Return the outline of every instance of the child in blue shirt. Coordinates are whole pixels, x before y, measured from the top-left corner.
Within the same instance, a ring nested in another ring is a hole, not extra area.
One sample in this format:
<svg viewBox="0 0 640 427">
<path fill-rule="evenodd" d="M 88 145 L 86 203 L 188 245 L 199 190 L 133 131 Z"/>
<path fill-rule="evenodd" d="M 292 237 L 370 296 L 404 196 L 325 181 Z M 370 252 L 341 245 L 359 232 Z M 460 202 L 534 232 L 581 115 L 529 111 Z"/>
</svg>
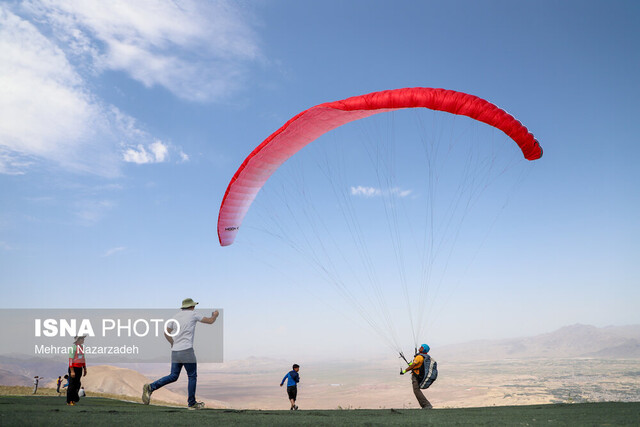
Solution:
<svg viewBox="0 0 640 427">
<path fill-rule="evenodd" d="M 286 379 L 287 381 L 287 392 L 291 405 L 290 410 L 298 410 L 298 406 L 295 404 L 297 396 L 297 383 L 301 380 L 298 373 L 299 369 L 299 365 L 295 364 L 291 367 L 294 368 L 284 376 L 280 385 L 282 387 Z"/>
</svg>

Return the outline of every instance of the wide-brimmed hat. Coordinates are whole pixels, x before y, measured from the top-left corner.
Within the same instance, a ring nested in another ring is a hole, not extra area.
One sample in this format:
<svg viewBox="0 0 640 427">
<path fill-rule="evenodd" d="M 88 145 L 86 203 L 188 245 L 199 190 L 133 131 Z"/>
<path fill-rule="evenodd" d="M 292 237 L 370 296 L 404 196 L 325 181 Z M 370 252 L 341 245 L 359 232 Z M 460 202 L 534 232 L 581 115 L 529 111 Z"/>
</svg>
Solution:
<svg viewBox="0 0 640 427">
<path fill-rule="evenodd" d="M 182 304 L 181 308 L 183 309 L 187 308 L 194 307 L 199 303 L 192 300 L 194 299 L 189 298 L 182 300 Z"/>
</svg>

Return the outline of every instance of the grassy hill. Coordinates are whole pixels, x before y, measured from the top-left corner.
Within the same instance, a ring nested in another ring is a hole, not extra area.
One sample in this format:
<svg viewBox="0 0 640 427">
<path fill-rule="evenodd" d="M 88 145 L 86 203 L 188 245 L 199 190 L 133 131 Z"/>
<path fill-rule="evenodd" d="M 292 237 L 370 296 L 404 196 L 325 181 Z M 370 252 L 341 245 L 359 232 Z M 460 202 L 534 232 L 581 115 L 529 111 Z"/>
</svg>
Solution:
<svg viewBox="0 0 640 427">
<path fill-rule="evenodd" d="M 32 395 L 33 387 L 23 386 L 8 386 L 0 385 L 0 397 L 10 396 L 14 397 L 18 396 L 38 398 L 55 396 L 56 400 L 64 404 L 66 403 L 66 389 L 62 388 L 60 394 L 57 393 L 55 389 L 46 387 L 39 387 L 36 395 Z M 121 401 L 139 403 L 141 399 L 134 397 L 116 394 L 104 393 L 100 393 L 89 391 L 88 397 L 96 397 Z M 179 406 L 174 403 L 156 399 L 152 399 L 152 405 L 173 406 Z M 0 426 L 2 426 L 1 421 Z"/>
<path fill-rule="evenodd" d="M 290 425 L 433 425 L 437 426 L 460 425 L 506 425 L 510 426 L 525 425 L 570 425 L 591 426 L 598 425 L 635 426 L 640 425 L 640 403 L 596 403 L 475 408 L 459 409 L 411 410 L 345 410 L 267 411 L 216 409 L 190 411 L 185 408 L 145 405 L 100 397 L 86 397 L 77 406 L 67 406 L 63 398 L 55 396 L 0 396 L 0 426 L 25 425 L 86 425 L 97 426 L 128 425 L 190 425 Z"/>
</svg>

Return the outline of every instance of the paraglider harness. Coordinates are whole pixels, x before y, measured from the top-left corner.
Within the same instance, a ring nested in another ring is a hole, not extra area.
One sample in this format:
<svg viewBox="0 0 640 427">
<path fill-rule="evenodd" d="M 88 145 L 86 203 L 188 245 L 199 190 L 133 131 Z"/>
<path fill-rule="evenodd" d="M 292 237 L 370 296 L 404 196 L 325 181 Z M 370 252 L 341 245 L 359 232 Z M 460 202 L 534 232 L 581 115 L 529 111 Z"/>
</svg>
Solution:
<svg viewBox="0 0 640 427">
<path fill-rule="evenodd" d="M 431 385 L 437 378 L 438 373 L 437 368 L 437 362 L 433 359 L 427 354 L 423 354 L 416 351 L 414 358 L 419 355 L 423 357 L 423 362 L 417 373 L 414 370 L 413 375 L 417 376 L 419 384 L 421 389 L 428 389 Z M 400 356 L 408 365 L 410 364 L 407 360 L 402 352 L 400 352 Z"/>
</svg>

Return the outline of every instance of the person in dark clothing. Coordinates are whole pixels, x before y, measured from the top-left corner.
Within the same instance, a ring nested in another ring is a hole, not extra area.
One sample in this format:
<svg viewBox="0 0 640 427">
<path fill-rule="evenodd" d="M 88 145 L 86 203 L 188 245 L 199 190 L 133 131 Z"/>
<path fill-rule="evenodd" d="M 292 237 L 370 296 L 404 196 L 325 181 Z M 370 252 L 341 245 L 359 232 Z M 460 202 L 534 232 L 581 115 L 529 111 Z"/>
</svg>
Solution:
<svg viewBox="0 0 640 427">
<path fill-rule="evenodd" d="M 80 399 L 78 393 L 81 387 L 81 377 L 87 375 L 86 361 L 84 355 L 84 336 L 76 336 L 75 338 L 74 345 L 70 348 L 69 357 L 69 367 L 68 371 L 69 377 L 69 385 L 67 389 L 67 405 L 74 406 Z"/>
<path fill-rule="evenodd" d="M 60 389 L 62 382 L 62 378 L 60 375 L 57 380 L 57 385 L 56 383 L 57 387 L 56 391 L 59 395 L 60 393 Z"/>
<path fill-rule="evenodd" d="M 412 362 L 405 370 L 401 371 L 401 375 L 408 371 L 412 371 L 412 385 L 414 394 L 418 401 L 418 402 L 422 409 L 432 409 L 433 407 L 424 395 L 420 387 L 422 381 L 426 374 L 425 359 L 429 358 L 428 353 L 430 349 L 427 344 L 422 344 Z"/>
<path fill-rule="evenodd" d="M 298 410 L 298 406 L 296 405 L 297 391 L 297 384 L 300 380 L 299 373 L 299 365 L 295 364 L 292 366 L 292 370 L 287 373 L 282 380 L 280 386 L 282 387 L 286 379 L 287 381 L 287 394 L 289 398 L 291 405 L 290 410 Z"/>
</svg>

